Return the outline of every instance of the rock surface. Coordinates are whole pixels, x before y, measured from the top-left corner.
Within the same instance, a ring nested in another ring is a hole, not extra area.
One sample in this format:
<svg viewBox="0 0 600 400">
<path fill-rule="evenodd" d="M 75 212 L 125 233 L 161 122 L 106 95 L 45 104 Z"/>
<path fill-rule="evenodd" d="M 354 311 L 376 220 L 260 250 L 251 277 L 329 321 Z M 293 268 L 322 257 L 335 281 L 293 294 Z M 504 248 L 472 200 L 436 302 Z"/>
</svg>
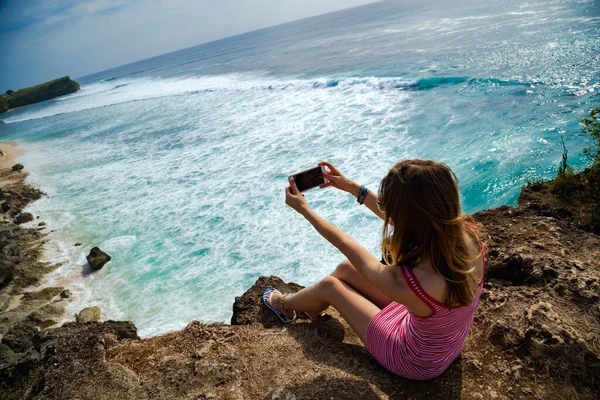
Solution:
<svg viewBox="0 0 600 400">
<path fill-rule="evenodd" d="M 97 270 L 101 269 L 105 264 L 111 260 L 111 257 L 97 247 L 93 247 L 90 252 L 86 258 L 89 264 L 92 269 Z"/>
<path fill-rule="evenodd" d="M 270 286 L 278 289 L 283 293 L 294 293 L 304 287 L 293 282 L 286 283 L 276 276 L 266 277 L 261 276 L 254 285 L 247 290 L 242 296 L 236 297 L 233 307 L 233 314 L 231 320 L 231 325 L 246 325 L 254 323 L 259 323 L 266 327 L 270 327 L 277 326 L 281 324 L 280 320 L 269 310 L 262 305 L 262 295 Z"/>
<path fill-rule="evenodd" d="M 82 310 L 77 314 L 76 319 L 77 323 L 79 323 L 100 322 L 101 318 L 101 311 L 100 307 L 94 306 L 93 307 L 89 307 Z"/>
<path fill-rule="evenodd" d="M 33 346 L 33 339 L 38 331 L 37 327 L 33 323 L 25 322 L 20 322 L 12 327 L 4 336 L 2 340 L 2 343 L 16 353 L 20 353 L 25 351 Z"/>
<path fill-rule="evenodd" d="M 37 350 L 24 356 L 18 353 L 23 390 L 33 390 L 38 399 L 52 399 L 56 392 L 66 399 L 158 398 L 293 399 L 488 399 L 545 399 L 562 398 L 596 399 L 600 393 L 599 370 L 600 314 L 598 294 L 600 290 L 600 236 L 577 229 L 569 222 L 546 216 L 536 207 L 524 204 L 518 207 L 503 207 L 478 213 L 474 217 L 484 225 L 482 232 L 489 248 L 487 259 L 488 274 L 473 326 L 461 356 L 438 378 L 423 382 L 410 381 L 389 373 L 372 358 L 350 328 L 334 309 L 329 309 L 326 316 L 313 321 L 302 319 L 284 327 L 261 303 L 261 295 L 267 287 L 275 287 L 284 292 L 299 290 L 300 286 L 274 277 L 260 277 L 254 285 L 235 301 L 232 325 L 191 323 L 183 330 L 143 340 L 135 339 L 134 328 L 116 331 L 113 323 L 66 324 L 63 328 L 38 332 L 32 340 Z M 0 374 L 14 380 L 15 365 Z M 15 355 L 6 350 L 6 356 L 14 364 Z"/>
<path fill-rule="evenodd" d="M 32 214 L 21 212 L 29 203 L 43 196 L 42 192 L 28 185 L 24 181 L 28 174 L 19 168 L 14 169 L 8 167 L 0 169 L 0 190 L 2 194 L 0 202 L 0 337 L 4 335 L 18 323 L 31 324 L 37 328 L 46 327 L 50 324 L 59 320 L 60 305 L 46 307 L 60 292 L 63 288 L 48 288 L 32 291 L 30 287 L 39 283 L 41 278 L 60 265 L 41 261 L 46 235 L 38 228 L 25 228 L 18 224 L 33 220 Z M 56 314 L 50 318 L 49 314 Z"/>
<path fill-rule="evenodd" d="M 0 344 L 0 394 L 6 398 L 67 399 L 400 399 L 596 399 L 600 397 L 600 236 L 579 229 L 586 226 L 558 208 L 525 196 L 518 207 L 503 207 L 474 214 L 475 219 L 483 224 L 482 235 L 488 247 L 486 281 L 473 326 L 460 357 L 438 378 L 423 382 L 410 381 L 389 373 L 371 357 L 359 339 L 336 311 L 330 308 L 326 316 L 313 321 L 301 319 L 285 327 L 260 301 L 266 287 L 275 287 L 284 292 L 296 291 L 302 286 L 273 277 L 260 277 L 255 284 L 235 300 L 231 325 L 191 322 L 185 329 L 156 337 L 140 339 L 132 322 L 67 323 L 57 329 L 42 329 L 66 301 L 61 299 L 64 288 L 46 288 L 24 292 L 24 284 L 37 281 L 44 266 L 37 261 L 44 236 L 38 230 L 24 229 L 14 224 L 15 213 L 12 208 L 0 228 L 0 279 L 8 283 L 0 291 L 0 334 L 4 335 Z M 27 201 L 2 186 L 3 194 L 21 210 Z M 545 193 L 542 188 L 532 193 Z"/>
</svg>

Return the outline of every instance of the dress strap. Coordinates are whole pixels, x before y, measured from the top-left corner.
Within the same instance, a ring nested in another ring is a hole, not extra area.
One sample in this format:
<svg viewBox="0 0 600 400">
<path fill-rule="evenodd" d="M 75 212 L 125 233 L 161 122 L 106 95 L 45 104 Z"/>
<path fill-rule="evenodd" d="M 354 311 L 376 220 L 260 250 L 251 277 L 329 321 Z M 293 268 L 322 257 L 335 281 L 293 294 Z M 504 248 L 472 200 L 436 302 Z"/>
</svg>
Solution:
<svg viewBox="0 0 600 400">
<path fill-rule="evenodd" d="M 418 281 L 412 270 L 408 267 L 403 265 L 404 266 L 400 266 L 401 269 L 406 281 L 411 289 L 415 294 L 418 297 L 426 304 L 435 312 L 441 308 L 447 308 L 445 305 L 435 299 L 426 292 L 422 287 Z"/>
</svg>

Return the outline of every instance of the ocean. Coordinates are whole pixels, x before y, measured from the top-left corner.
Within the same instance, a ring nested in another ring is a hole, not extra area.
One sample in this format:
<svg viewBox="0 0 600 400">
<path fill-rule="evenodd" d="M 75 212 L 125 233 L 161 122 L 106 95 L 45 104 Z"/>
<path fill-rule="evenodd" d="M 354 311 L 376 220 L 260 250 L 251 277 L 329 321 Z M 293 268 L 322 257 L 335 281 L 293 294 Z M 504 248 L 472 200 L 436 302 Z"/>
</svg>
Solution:
<svg viewBox="0 0 600 400">
<path fill-rule="evenodd" d="M 578 123 L 600 99 L 600 3 L 596 1 L 402 1 L 381 2 L 281 25 L 174 52 L 77 79 L 82 84 L 79 92 L 0 115 L 0 141 L 16 140 L 25 154 L 19 159 L 30 173 L 29 181 L 49 195 L 27 207 L 52 229 L 47 254 L 48 260 L 67 262 L 48 276 L 47 285 L 65 285 L 73 292 L 68 318 L 85 306 L 101 305 L 104 319 L 134 320 L 142 336 L 151 336 L 181 328 L 192 320 L 229 322 L 234 297 L 242 294 L 261 275 L 275 275 L 307 286 L 333 270 L 344 257 L 283 202 L 287 176 L 328 159 L 349 177 L 374 191 L 389 168 L 401 158 L 429 158 L 446 162 L 459 177 L 464 210 L 469 213 L 505 204 L 514 205 L 525 180 L 554 177 L 562 156 L 561 136 L 569 151 L 569 164 L 582 169 L 587 163 L 582 151 L 587 142 Z M 382 222 L 347 194 L 331 189 L 307 191 L 306 198 L 315 210 L 378 255 Z M 85 274 L 85 256 L 96 245 L 111 255 L 113 260 L 97 273 Z"/>
</svg>

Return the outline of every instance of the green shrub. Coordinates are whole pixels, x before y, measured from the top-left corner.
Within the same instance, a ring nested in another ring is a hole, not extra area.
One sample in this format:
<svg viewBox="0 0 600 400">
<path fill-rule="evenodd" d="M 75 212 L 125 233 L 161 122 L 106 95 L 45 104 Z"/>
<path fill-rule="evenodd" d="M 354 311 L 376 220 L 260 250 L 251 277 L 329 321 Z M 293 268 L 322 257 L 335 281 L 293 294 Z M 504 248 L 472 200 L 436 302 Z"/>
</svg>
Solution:
<svg viewBox="0 0 600 400">
<path fill-rule="evenodd" d="M 14 93 L 14 91 L 12 90 L 8 90 L 4 93 L 7 95 L 10 95 Z"/>
<path fill-rule="evenodd" d="M 583 174 L 577 173 L 570 166 L 565 169 L 561 166 L 556 177 L 552 182 L 552 191 L 557 194 L 562 195 L 566 195 L 575 191 L 585 189 L 587 184 L 588 184 L 587 179 Z"/>
</svg>

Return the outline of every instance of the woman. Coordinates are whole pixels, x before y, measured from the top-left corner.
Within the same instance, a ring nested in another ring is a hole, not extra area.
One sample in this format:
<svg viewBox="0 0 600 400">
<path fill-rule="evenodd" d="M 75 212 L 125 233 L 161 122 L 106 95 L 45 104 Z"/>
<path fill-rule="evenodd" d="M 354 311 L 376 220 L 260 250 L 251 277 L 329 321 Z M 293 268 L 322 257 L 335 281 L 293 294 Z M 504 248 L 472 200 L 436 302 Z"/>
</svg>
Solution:
<svg viewBox="0 0 600 400">
<path fill-rule="evenodd" d="M 469 217 L 461 214 L 460 201 L 456 177 L 448 167 L 438 162 L 419 160 L 405 160 L 396 164 L 380 183 L 379 196 L 349 180 L 332 165 L 326 162 L 319 163 L 327 167 L 325 177 L 329 182 L 320 187 L 332 186 L 352 194 L 384 221 L 382 248 L 383 260 L 378 260 L 352 238 L 316 214 L 298 191 L 294 182 L 286 190 L 286 203 L 309 221 L 320 234 L 340 250 L 347 258 L 334 272 L 317 283 L 294 294 L 283 294 L 270 287 L 263 296 L 264 303 L 286 323 L 293 321 L 297 311 L 317 315 L 330 306 L 335 307 L 364 343 L 371 354 L 384 366 L 395 374 L 408 378 L 421 380 L 430 379 L 442 374 L 460 353 L 472 322 L 481 293 L 485 268 L 483 257 L 484 248 Z"/>
</svg>

